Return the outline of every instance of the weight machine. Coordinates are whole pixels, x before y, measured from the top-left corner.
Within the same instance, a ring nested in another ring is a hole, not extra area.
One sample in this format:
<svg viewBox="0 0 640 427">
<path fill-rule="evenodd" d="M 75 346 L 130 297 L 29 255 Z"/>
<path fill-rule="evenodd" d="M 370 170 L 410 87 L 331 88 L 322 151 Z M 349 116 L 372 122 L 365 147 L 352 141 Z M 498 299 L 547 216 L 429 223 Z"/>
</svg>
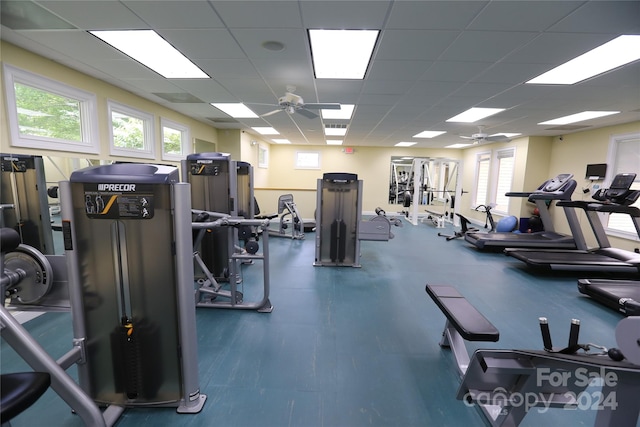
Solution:
<svg viewBox="0 0 640 427">
<path fill-rule="evenodd" d="M 579 342 L 580 321 L 572 319 L 567 346 L 558 348 L 553 346 L 547 318 L 539 318 L 544 350 L 479 349 L 470 354 L 466 346 L 466 341 L 485 342 L 498 342 L 499 330 L 452 286 L 427 284 L 426 291 L 447 318 L 440 343 L 441 347 L 451 349 L 461 381 L 457 396 L 457 400 L 463 400 L 467 406 L 475 406 L 492 427 L 514 427 L 519 425 L 530 410 L 537 407 L 575 409 L 597 409 L 594 427 L 635 427 L 640 414 L 637 398 L 640 391 L 640 317 L 629 317 L 619 322 L 614 333 L 619 349 L 607 349 L 603 346 L 590 343 L 583 344 Z M 589 387 L 597 384 L 602 387 L 594 392 Z"/>
<path fill-rule="evenodd" d="M 1 163 L 0 196 L 0 204 L 12 205 L 13 209 L 3 211 L 4 226 L 16 229 L 20 235 L 21 243 L 31 246 L 44 254 L 54 254 L 54 249 L 52 229 L 47 197 L 43 158 L 39 156 L 12 154 L 0 154 Z"/>
<path fill-rule="evenodd" d="M 22 271 L 20 280 L 12 281 L 6 288 L 6 293 L 19 309 L 45 309 L 46 294 L 31 298 L 30 304 L 21 305 L 27 289 L 66 271 L 68 305 L 72 313 L 74 348 L 56 363 L 26 334 L 2 310 L 3 335 L 16 351 L 36 370 L 52 373 L 52 388 L 83 418 L 87 425 L 112 425 L 126 407 L 175 407 L 178 413 L 198 413 L 202 408 L 207 397 L 199 392 L 191 238 L 191 203 L 188 184 L 179 183 L 177 168 L 157 165 L 115 164 L 91 167 L 74 172 L 68 181 L 60 182 L 61 213 L 66 263 L 52 263 L 50 270 L 40 268 L 43 257 L 34 256 L 32 261 L 12 265 L 13 271 Z M 63 371 L 77 363 L 79 386 Z M 109 407 L 101 414 L 95 403 Z"/>
<path fill-rule="evenodd" d="M 346 173 L 325 173 L 322 178 L 317 180 L 317 207 L 316 252 L 314 266 L 345 266 L 360 267 L 359 259 L 360 251 L 359 229 L 362 207 L 362 181 L 358 179 L 356 174 Z"/>
<path fill-rule="evenodd" d="M 439 228 L 443 228 L 446 222 L 451 222 L 457 226 L 459 221 L 455 214 L 459 210 L 454 200 L 460 200 L 462 193 L 461 183 L 459 177 L 459 165 L 457 161 L 450 161 L 443 159 L 413 158 L 410 176 L 412 180 L 404 201 L 405 213 L 409 221 L 415 226 L 424 219 L 432 221 Z M 426 215 L 418 213 L 421 205 L 426 207 Z M 432 173 L 438 176 L 433 178 Z M 451 189 L 452 182 L 455 188 Z"/>
<path fill-rule="evenodd" d="M 245 309 L 254 309 L 260 312 L 270 312 L 274 309 L 269 300 L 269 268 L 268 233 L 258 233 L 258 229 L 265 231 L 270 221 L 263 219 L 255 219 L 255 204 L 253 184 L 253 169 L 249 163 L 230 160 L 230 155 L 225 153 L 198 153 L 190 155 L 182 162 L 183 180 L 191 185 L 192 228 L 194 235 L 193 255 L 196 266 L 196 282 L 198 286 L 196 300 L 197 307 L 207 307 Z M 238 290 L 238 284 L 242 283 L 242 264 L 263 261 L 263 291 L 261 299 L 253 303 L 244 302 L 244 293 Z M 258 241 L 259 234 L 263 235 L 263 252 L 258 254 Z M 221 288 L 224 281 L 228 283 L 229 290 Z M 244 247 L 240 247 L 240 242 L 244 242 Z"/>
<path fill-rule="evenodd" d="M 290 227 L 290 238 L 297 240 L 298 239 L 304 239 L 305 234 L 304 233 L 306 221 L 302 219 L 299 213 L 292 194 L 284 194 L 279 197 L 278 204 L 277 214 L 265 215 L 256 216 L 259 219 L 267 219 L 272 220 L 279 216 L 278 226 L 278 230 L 270 229 L 268 231 L 272 236 L 287 237 L 287 231 Z"/>
<path fill-rule="evenodd" d="M 250 219 L 236 218 L 218 213 L 192 210 L 195 220 L 192 224 L 192 228 L 197 231 L 194 243 L 194 259 L 204 277 L 197 278 L 196 307 L 223 308 L 253 310 L 263 313 L 272 313 L 273 307 L 269 299 L 270 285 L 269 259 L 268 244 L 269 234 L 267 230 L 269 223 L 269 219 Z M 222 289 L 222 284 L 217 281 L 206 265 L 197 249 L 209 231 L 223 228 L 237 228 L 240 235 L 247 239 L 245 244 L 246 252 L 236 252 L 231 255 L 232 277 L 240 275 L 242 262 L 262 261 L 263 290 L 261 299 L 251 303 L 245 302 L 243 292 L 238 290 L 238 284 L 244 282 L 240 280 L 229 280 L 229 290 Z M 259 247 L 256 240 L 258 233 L 252 232 L 256 228 L 262 230 L 263 244 L 262 254 L 258 252 Z"/>
</svg>

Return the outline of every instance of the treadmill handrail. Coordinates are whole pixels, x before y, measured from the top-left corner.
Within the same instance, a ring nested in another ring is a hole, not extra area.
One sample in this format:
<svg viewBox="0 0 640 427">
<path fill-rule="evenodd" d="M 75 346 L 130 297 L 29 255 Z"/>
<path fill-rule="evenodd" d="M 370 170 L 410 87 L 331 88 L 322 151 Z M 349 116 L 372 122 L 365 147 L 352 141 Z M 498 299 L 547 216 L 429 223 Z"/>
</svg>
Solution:
<svg viewBox="0 0 640 427">
<path fill-rule="evenodd" d="M 590 201 L 574 201 L 569 200 L 565 201 L 558 201 L 557 206 L 580 208 L 586 211 L 592 211 L 608 213 L 617 213 L 626 214 L 635 217 L 640 217 L 640 210 L 638 207 L 621 205 L 612 203 L 601 203 Z"/>
<path fill-rule="evenodd" d="M 529 201 L 542 200 L 570 200 L 574 191 L 577 186 L 577 182 L 571 178 L 563 184 L 560 188 L 554 191 L 545 191 L 546 183 L 540 186 L 537 190 L 529 192 L 509 192 L 505 193 L 505 196 L 510 197 L 527 197 Z"/>
</svg>

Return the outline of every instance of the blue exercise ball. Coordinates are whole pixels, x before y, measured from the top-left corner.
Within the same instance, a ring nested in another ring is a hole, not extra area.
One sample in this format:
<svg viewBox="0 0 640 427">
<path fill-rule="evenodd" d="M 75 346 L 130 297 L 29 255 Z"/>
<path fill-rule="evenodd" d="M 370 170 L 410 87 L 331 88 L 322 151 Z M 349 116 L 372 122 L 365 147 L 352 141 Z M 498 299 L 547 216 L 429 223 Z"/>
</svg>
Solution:
<svg viewBox="0 0 640 427">
<path fill-rule="evenodd" d="M 499 232 L 510 232 L 514 231 L 517 227 L 518 221 L 516 217 L 514 216 L 509 216 L 501 219 L 496 225 L 496 231 Z"/>
</svg>

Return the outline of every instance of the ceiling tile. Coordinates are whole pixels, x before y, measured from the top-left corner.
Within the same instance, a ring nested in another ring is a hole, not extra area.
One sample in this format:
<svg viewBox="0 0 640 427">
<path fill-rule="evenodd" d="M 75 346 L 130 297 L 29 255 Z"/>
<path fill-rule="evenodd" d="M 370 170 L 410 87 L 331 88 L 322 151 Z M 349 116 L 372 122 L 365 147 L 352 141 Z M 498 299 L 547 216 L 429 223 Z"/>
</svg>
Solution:
<svg viewBox="0 0 640 427">
<path fill-rule="evenodd" d="M 549 29 L 550 31 L 559 32 L 592 33 L 606 33 L 614 35 L 621 34 L 640 34 L 640 2 L 636 1 L 626 1 L 593 1 L 583 2 L 581 7 Z"/>
<path fill-rule="evenodd" d="M 367 78 L 368 82 L 379 80 L 383 80 L 388 81 L 392 80 L 409 81 L 413 81 L 418 79 L 435 63 L 432 61 L 394 61 L 376 60 L 370 67 Z"/>
<path fill-rule="evenodd" d="M 199 60 L 224 59 L 244 59 L 246 56 L 234 39 L 226 29 L 175 29 L 173 30 L 159 30 L 158 33 L 168 41 L 173 46 L 186 56 L 195 61 Z"/>
<path fill-rule="evenodd" d="M 292 1 L 210 1 L 214 8 L 220 15 L 224 24 L 230 28 L 300 28 L 302 24 L 300 15 L 298 2 Z"/>
<path fill-rule="evenodd" d="M 512 31 L 516 32 L 525 31 L 544 31 L 580 7 L 585 2 L 564 0 L 562 1 L 507 1 L 489 2 L 470 24 L 466 29 L 471 30 L 502 31 Z"/>
<path fill-rule="evenodd" d="M 385 21 L 390 4 L 394 2 L 387 0 L 381 0 L 369 2 L 365 5 L 360 1 L 309 1 L 305 0 L 298 3 L 302 12 L 303 24 L 306 29 L 381 29 Z"/>
<path fill-rule="evenodd" d="M 308 41 L 307 32 L 303 29 L 232 29 L 231 33 L 247 56 L 252 59 L 268 59 L 272 60 L 293 59 L 299 60 L 306 58 L 310 61 L 310 50 Z M 277 41 L 283 43 L 284 47 L 283 51 L 272 51 L 265 48 L 261 45 L 267 41 Z"/>
<path fill-rule="evenodd" d="M 375 60 L 433 60 L 438 59 L 449 45 L 453 42 L 460 33 L 456 31 L 406 30 L 408 31 L 394 30 L 386 30 L 379 41 L 379 46 L 375 55 Z"/>
<path fill-rule="evenodd" d="M 485 1 L 429 1 L 419 2 L 401 1 L 399 2 L 394 2 L 392 10 L 387 23 L 387 29 L 421 29 L 444 30 L 463 30 L 474 18 L 489 2 Z"/>
<path fill-rule="evenodd" d="M 66 1 L 50 1 L 49 0 L 39 2 L 42 6 L 60 16 L 80 29 L 91 30 L 124 29 L 148 29 L 149 25 L 142 20 L 134 13 L 123 4 L 118 1 L 92 1 L 88 0 Z"/>
<path fill-rule="evenodd" d="M 162 29 L 224 28 L 224 25 L 209 3 L 201 1 L 180 0 L 180 1 L 159 0 L 131 1 L 127 0 L 122 2 L 153 28 Z"/>
<path fill-rule="evenodd" d="M 448 61 L 467 61 L 490 62 L 497 61 L 529 42 L 536 36 L 536 33 L 526 32 L 504 32 L 482 31 L 467 31 L 460 35 L 442 55 L 440 59 Z"/>
</svg>

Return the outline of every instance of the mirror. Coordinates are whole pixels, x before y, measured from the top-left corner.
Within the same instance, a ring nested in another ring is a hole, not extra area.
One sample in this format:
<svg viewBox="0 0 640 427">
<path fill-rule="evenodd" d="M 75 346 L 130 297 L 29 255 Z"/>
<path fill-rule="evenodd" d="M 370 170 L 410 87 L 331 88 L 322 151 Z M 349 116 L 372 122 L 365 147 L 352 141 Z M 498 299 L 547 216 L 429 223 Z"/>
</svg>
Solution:
<svg viewBox="0 0 640 427">
<path fill-rule="evenodd" d="M 404 156 L 392 156 L 390 164 L 389 193 L 389 203 L 405 207 L 414 206 L 414 216 L 418 211 L 416 206 L 422 206 L 429 213 L 443 216 L 446 220 L 453 220 L 454 216 L 456 188 L 458 183 L 458 160 L 442 158 L 424 158 Z"/>
<path fill-rule="evenodd" d="M 404 200 L 404 194 L 410 187 L 409 182 L 413 179 L 411 177 L 413 161 L 413 157 L 399 156 L 392 156 L 390 164 L 389 193 L 389 204 L 398 204 L 402 205 Z"/>
</svg>

